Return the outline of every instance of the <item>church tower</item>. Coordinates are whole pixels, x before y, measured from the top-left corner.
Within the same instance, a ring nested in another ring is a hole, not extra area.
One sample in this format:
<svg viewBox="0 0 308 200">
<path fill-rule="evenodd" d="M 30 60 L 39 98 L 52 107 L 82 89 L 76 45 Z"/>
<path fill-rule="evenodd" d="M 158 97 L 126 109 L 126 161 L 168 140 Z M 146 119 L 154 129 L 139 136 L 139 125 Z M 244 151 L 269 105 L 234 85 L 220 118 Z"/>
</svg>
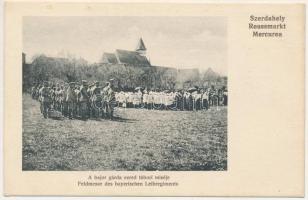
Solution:
<svg viewBox="0 0 308 200">
<path fill-rule="evenodd" d="M 142 39 L 141 37 L 139 40 L 135 51 L 139 53 L 139 55 L 144 56 L 146 56 L 146 48 Z"/>
</svg>

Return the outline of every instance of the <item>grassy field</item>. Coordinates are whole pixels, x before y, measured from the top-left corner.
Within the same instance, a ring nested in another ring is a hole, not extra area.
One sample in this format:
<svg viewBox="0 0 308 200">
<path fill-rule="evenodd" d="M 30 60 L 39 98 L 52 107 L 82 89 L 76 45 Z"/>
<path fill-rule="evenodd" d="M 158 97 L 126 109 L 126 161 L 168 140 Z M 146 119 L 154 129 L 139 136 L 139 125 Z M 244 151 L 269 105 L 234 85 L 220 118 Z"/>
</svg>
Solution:
<svg viewBox="0 0 308 200">
<path fill-rule="evenodd" d="M 31 99 L 29 95 L 23 94 L 23 170 L 97 170 L 101 171 L 106 170 L 159 170 L 163 171 L 178 170 L 182 171 L 191 170 L 227 170 L 227 107 L 213 108 L 207 111 L 165 111 L 137 109 L 115 109 L 116 121 L 105 120 L 70 120 L 66 118 L 62 120 L 44 119 L 39 110 L 39 103 Z"/>
</svg>

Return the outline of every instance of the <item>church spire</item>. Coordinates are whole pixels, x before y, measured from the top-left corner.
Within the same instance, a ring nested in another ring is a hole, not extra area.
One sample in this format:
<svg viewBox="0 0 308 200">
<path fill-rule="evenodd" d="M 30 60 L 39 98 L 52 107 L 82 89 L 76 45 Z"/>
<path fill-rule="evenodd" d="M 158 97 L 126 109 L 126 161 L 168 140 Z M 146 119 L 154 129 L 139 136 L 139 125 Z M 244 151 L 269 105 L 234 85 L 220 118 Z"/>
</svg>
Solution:
<svg viewBox="0 0 308 200">
<path fill-rule="evenodd" d="M 146 48 L 142 39 L 143 38 L 140 38 L 137 45 L 136 49 L 136 53 L 137 51 L 140 55 L 145 56 L 146 52 Z"/>
</svg>

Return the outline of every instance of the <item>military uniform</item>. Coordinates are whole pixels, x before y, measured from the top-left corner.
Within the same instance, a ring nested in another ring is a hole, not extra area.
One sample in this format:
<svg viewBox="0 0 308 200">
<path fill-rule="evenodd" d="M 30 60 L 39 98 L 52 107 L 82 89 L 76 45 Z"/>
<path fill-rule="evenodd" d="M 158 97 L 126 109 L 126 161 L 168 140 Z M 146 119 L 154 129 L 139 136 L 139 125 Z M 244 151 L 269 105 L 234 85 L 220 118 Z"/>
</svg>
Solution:
<svg viewBox="0 0 308 200">
<path fill-rule="evenodd" d="M 110 86 L 110 82 L 103 90 L 104 97 L 105 107 L 106 114 L 108 118 L 113 119 L 113 116 L 114 108 L 116 104 L 115 94 L 111 87 Z"/>
<path fill-rule="evenodd" d="M 209 107 L 209 93 L 206 89 L 206 91 L 202 93 L 202 108 L 207 110 Z"/>
<path fill-rule="evenodd" d="M 214 106 L 215 100 L 215 91 L 214 87 L 211 87 L 209 90 L 209 106 Z"/>
<path fill-rule="evenodd" d="M 80 96 L 79 100 L 80 104 L 80 114 L 82 119 L 86 119 L 86 118 L 88 115 L 88 106 L 89 100 L 88 91 L 87 93 L 88 88 L 86 84 L 86 81 L 83 81 L 83 85 L 80 88 Z"/>
<path fill-rule="evenodd" d="M 36 93 L 36 88 L 34 85 L 31 89 L 31 95 L 32 99 L 35 99 Z"/>
<path fill-rule="evenodd" d="M 75 110 L 77 98 L 76 93 L 75 94 L 73 83 L 70 83 L 70 85 L 67 90 L 66 95 L 66 100 L 68 108 L 68 116 L 71 120 L 74 116 L 75 118 Z"/>
<path fill-rule="evenodd" d="M 40 93 L 41 111 L 43 115 L 45 119 L 46 118 L 48 117 L 48 110 L 50 109 L 51 99 L 50 94 L 50 90 L 47 86 L 47 84 L 46 84 L 40 89 L 39 93 Z"/>
<path fill-rule="evenodd" d="M 55 109 L 59 111 L 61 110 L 61 105 L 60 100 L 61 102 L 61 96 L 60 98 L 61 92 L 60 94 L 61 89 L 58 83 L 55 91 Z"/>
<path fill-rule="evenodd" d="M 103 113 L 104 114 L 102 109 L 103 107 L 103 100 L 101 92 L 101 88 L 99 86 L 99 82 L 96 82 L 94 87 L 92 88 L 91 93 L 92 110 L 92 112 L 91 112 L 96 118 L 100 116 L 100 112 L 102 112 L 101 114 L 102 116 L 100 117 L 103 117 Z"/>
<path fill-rule="evenodd" d="M 59 105 L 58 110 L 61 111 L 63 110 L 63 106 L 64 92 L 62 85 L 59 89 L 57 96 L 58 94 L 58 107 Z"/>
<path fill-rule="evenodd" d="M 62 113 L 66 118 L 68 115 L 68 104 L 66 100 L 67 98 L 67 93 L 68 85 L 65 85 L 63 90 L 63 94 L 62 109 Z"/>
</svg>

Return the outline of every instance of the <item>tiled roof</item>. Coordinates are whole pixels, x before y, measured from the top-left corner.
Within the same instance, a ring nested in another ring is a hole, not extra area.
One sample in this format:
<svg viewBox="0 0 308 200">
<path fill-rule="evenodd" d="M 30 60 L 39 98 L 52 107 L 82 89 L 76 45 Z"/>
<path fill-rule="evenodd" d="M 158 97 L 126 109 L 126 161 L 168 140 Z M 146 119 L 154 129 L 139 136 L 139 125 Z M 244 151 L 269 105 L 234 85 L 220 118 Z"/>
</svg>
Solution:
<svg viewBox="0 0 308 200">
<path fill-rule="evenodd" d="M 103 58 L 102 62 L 104 63 L 117 64 L 118 62 L 115 54 L 113 53 L 105 53 L 103 54 Z"/>
<path fill-rule="evenodd" d="M 121 64 L 135 65 L 140 66 L 140 65 L 145 66 L 150 66 L 150 64 L 147 58 L 144 56 L 139 55 L 139 53 L 135 51 L 121 50 L 117 49 L 116 51 L 116 55 Z"/>
</svg>

